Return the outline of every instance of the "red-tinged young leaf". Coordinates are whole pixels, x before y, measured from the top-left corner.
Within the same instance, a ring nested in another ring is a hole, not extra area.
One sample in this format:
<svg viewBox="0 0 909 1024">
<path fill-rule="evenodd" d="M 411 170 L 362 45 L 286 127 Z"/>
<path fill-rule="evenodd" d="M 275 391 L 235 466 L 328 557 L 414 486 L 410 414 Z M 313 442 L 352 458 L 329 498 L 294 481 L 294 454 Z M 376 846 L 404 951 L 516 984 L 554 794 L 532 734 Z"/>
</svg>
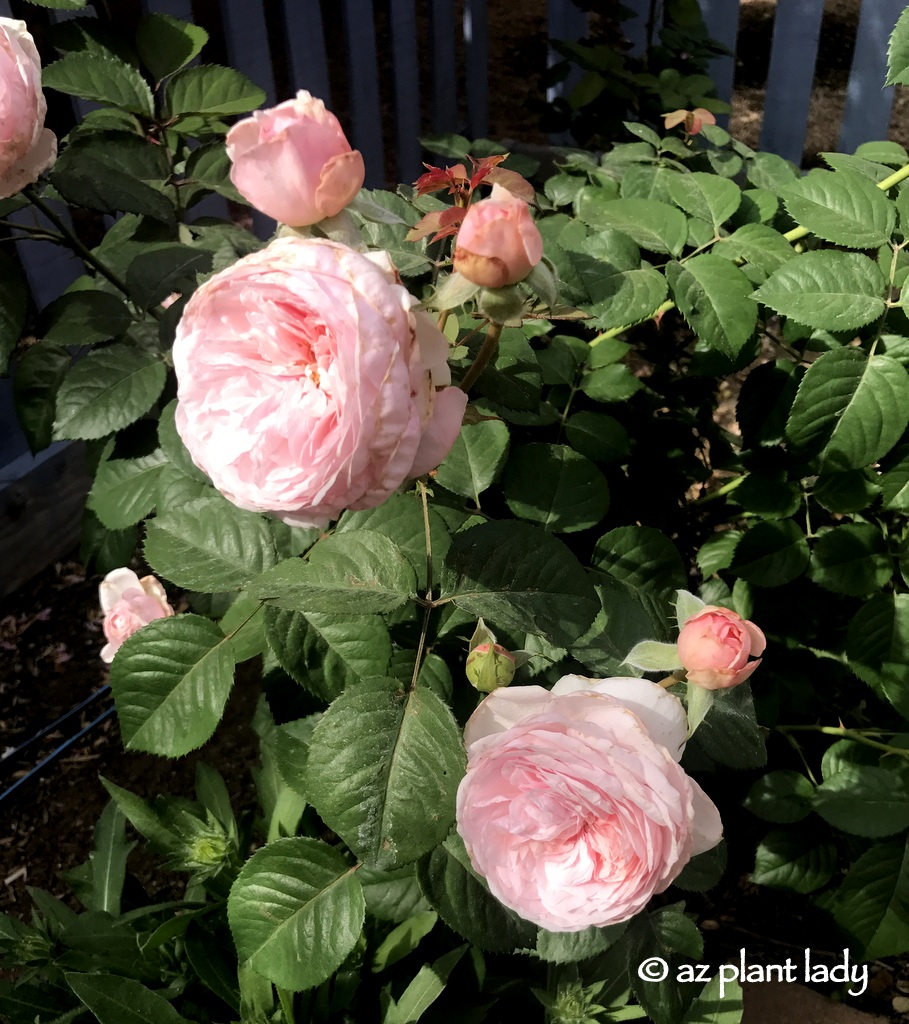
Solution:
<svg viewBox="0 0 909 1024">
<path fill-rule="evenodd" d="M 535 196 L 535 191 L 532 185 L 521 175 L 516 172 L 500 167 L 493 167 L 485 177 L 485 183 L 492 184 L 498 184 L 506 189 L 514 195 L 528 203 L 532 203 Z"/>
<path fill-rule="evenodd" d="M 421 240 L 434 232 L 438 231 L 441 225 L 441 220 L 442 214 L 446 211 L 436 210 L 424 215 L 417 223 L 414 227 L 409 230 L 405 236 L 405 241 L 414 242 Z"/>
</svg>

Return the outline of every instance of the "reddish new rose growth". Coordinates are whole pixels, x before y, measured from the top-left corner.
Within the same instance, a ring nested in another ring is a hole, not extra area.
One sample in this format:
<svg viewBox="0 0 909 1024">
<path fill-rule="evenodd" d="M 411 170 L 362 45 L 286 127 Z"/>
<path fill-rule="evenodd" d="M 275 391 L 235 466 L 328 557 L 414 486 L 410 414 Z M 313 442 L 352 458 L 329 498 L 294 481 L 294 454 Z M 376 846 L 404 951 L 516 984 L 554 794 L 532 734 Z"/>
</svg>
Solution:
<svg viewBox="0 0 909 1024">
<path fill-rule="evenodd" d="M 716 124 L 716 117 L 709 111 L 701 107 L 690 110 L 680 109 L 663 115 L 664 127 L 667 131 L 680 124 L 684 124 L 684 131 L 687 136 L 694 136 L 700 132 L 704 124 Z"/>
<path fill-rule="evenodd" d="M 709 690 L 733 687 L 746 680 L 759 665 L 766 643 L 765 635 L 754 623 L 743 619 L 735 612 L 721 607 L 707 606 L 685 622 L 681 629 L 678 641 L 678 657 L 687 673 L 688 682 Z M 752 655 L 757 660 L 748 660 Z"/>
<path fill-rule="evenodd" d="M 530 183 L 518 173 L 499 166 L 510 154 L 502 154 L 476 160 L 469 156 L 473 170 L 469 176 L 463 163 L 444 168 L 423 164 L 429 171 L 414 182 L 419 196 L 445 190 L 455 198 L 454 206 L 447 209 L 428 213 L 406 234 L 406 241 L 418 241 L 432 234 L 432 242 L 457 234 L 476 189 L 480 184 L 499 185 L 528 203 L 533 202 L 534 190 Z"/>
<path fill-rule="evenodd" d="M 494 185 L 490 198 L 471 205 L 460 228 L 453 258 L 453 268 L 466 279 L 484 288 L 501 288 L 523 280 L 543 256 L 542 238 L 530 214 L 528 205 L 501 185 Z"/>
</svg>

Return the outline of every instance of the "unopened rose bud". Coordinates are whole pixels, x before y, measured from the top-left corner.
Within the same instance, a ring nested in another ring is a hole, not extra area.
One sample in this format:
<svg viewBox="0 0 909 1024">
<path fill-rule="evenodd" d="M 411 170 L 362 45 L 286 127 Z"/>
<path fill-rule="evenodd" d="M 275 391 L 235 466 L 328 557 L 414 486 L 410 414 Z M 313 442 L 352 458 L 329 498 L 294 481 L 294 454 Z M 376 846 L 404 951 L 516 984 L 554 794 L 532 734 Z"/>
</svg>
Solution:
<svg viewBox="0 0 909 1024">
<path fill-rule="evenodd" d="M 116 652 L 126 639 L 153 620 L 174 615 L 174 611 L 168 602 L 164 588 L 158 579 L 151 575 L 139 579 L 135 572 L 125 567 L 109 572 L 99 587 L 99 600 L 104 614 L 103 629 L 107 643 L 100 653 L 104 663 L 111 663 Z"/>
<path fill-rule="evenodd" d="M 256 208 L 282 223 L 295 227 L 312 225 L 341 212 L 362 188 L 365 171 L 362 155 L 351 147 L 336 117 L 326 109 L 323 102 L 300 90 L 294 99 L 255 113 L 235 124 L 226 136 L 227 153 L 232 162 L 231 180 L 240 193 Z"/>
<path fill-rule="evenodd" d="M 688 681 L 697 686 L 711 690 L 733 687 L 746 680 L 758 666 L 766 644 L 764 633 L 753 623 L 740 617 L 736 612 L 720 607 L 706 606 L 697 614 L 688 619 L 681 628 L 678 640 L 678 657 L 687 674 Z M 748 660 L 753 655 L 757 660 Z"/>
<path fill-rule="evenodd" d="M 454 269 L 469 280 L 485 288 L 499 289 L 523 280 L 543 256 L 542 238 L 532 218 L 527 204 L 500 185 L 493 185 L 491 196 L 487 199 L 471 204 L 459 229 L 453 259 Z"/>
<path fill-rule="evenodd" d="M 513 680 L 516 667 L 515 657 L 500 644 L 483 643 L 476 646 L 468 656 L 466 663 L 466 674 L 468 679 L 475 688 L 484 693 L 489 693 L 499 688 L 508 686 Z"/>
</svg>

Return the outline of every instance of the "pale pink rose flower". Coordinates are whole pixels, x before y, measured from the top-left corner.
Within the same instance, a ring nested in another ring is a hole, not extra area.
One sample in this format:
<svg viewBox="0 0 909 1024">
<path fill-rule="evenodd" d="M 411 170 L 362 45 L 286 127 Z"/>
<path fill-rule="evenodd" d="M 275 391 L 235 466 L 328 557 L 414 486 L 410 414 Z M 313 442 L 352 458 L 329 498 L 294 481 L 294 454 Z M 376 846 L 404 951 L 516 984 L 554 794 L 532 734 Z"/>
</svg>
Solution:
<svg viewBox="0 0 909 1024">
<path fill-rule="evenodd" d="M 475 284 L 489 288 L 497 288 L 516 283 L 524 279 L 542 258 L 543 252 L 542 238 L 530 214 L 528 204 L 500 185 L 494 183 L 490 197 L 470 205 L 458 232 L 453 259 L 453 269 Z"/>
<path fill-rule="evenodd" d="M 103 630 L 108 642 L 100 653 L 104 663 L 110 663 L 125 640 L 153 620 L 174 615 L 174 610 L 168 602 L 165 590 L 159 580 L 153 574 L 140 579 L 134 571 L 125 567 L 110 571 L 99 586 L 99 600 L 104 613 Z"/>
<path fill-rule="evenodd" d="M 362 155 L 351 147 L 335 115 L 327 110 L 323 102 L 300 90 L 295 97 L 272 108 L 255 112 L 232 127 L 226 137 L 227 153 L 232 162 L 230 177 L 239 192 L 256 208 L 278 221 L 293 227 L 308 226 L 339 213 L 356 195 L 363 184 L 365 169 Z"/>
<path fill-rule="evenodd" d="M 466 405 L 466 395 L 451 385 L 447 340 L 426 315 L 411 309 L 417 302 L 399 282 L 387 252 L 365 255 L 328 239 L 281 238 L 209 279 L 192 296 L 178 325 L 173 355 L 178 381 L 177 428 L 196 465 L 208 474 L 217 489 L 241 509 L 273 513 L 291 526 L 324 527 L 344 510 L 378 506 L 406 480 L 436 467 L 455 442 Z"/>
<path fill-rule="evenodd" d="M 678 657 L 687 674 L 688 681 L 706 689 L 720 689 L 735 686 L 749 678 L 760 663 L 766 644 L 764 633 L 753 623 L 743 619 L 735 612 L 722 607 L 706 606 L 699 613 L 687 620 L 681 628 L 678 640 Z M 752 655 L 757 660 L 748 660 Z"/>
<path fill-rule="evenodd" d="M 36 180 L 56 159 L 56 139 L 53 133 L 44 127 L 46 103 L 41 86 L 41 68 L 39 55 L 25 22 L 0 16 L 0 199 L 8 198 Z"/>
<path fill-rule="evenodd" d="M 714 847 L 723 834 L 716 806 L 678 764 L 688 730 L 682 702 L 654 683 L 636 678 L 595 680 L 566 675 L 549 691 L 536 685 L 496 690 L 482 701 L 464 729 L 469 764 L 457 797 L 457 827 L 475 869 L 484 877 L 494 897 L 522 917 L 552 931 L 574 931 L 624 922 L 644 908 L 652 896 L 665 890 L 693 856 Z"/>
</svg>

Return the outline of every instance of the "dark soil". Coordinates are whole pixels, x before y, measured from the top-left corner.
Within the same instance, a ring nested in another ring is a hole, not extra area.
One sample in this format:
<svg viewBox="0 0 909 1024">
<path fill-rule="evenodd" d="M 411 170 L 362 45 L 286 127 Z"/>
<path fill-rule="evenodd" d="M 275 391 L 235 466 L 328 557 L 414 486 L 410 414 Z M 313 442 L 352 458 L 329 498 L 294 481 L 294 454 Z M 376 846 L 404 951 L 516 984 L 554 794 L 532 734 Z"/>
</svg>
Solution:
<svg viewBox="0 0 909 1024">
<path fill-rule="evenodd" d="M 100 775 L 148 799 L 164 792 L 192 796 L 195 763 L 201 759 L 218 768 L 224 775 L 236 809 L 252 807 L 252 786 L 248 768 L 257 757 L 257 739 L 248 725 L 259 693 L 254 673 L 240 671 L 222 723 L 214 738 L 200 750 L 178 760 L 124 751 L 114 714 L 0 802 L 0 910 L 27 919 L 31 904 L 25 886 L 37 886 L 69 900 L 63 873 L 85 861 L 92 846 L 94 826 L 108 798 L 99 780 Z M 84 568 L 74 560 L 54 564 L 17 593 L 0 603 L 0 754 L 7 753 L 107 683 L 107 668 L 99 658 L 103 638 L 97 588 L 100 577 L 86 578 Z M 17 756 L 0 760 L 0 793 L 111 705 L 109 693 Z M 177 880 L 156 870 L 150 860 L 133 855 L 130 864 L 152 896 Z"/>
</svg>

